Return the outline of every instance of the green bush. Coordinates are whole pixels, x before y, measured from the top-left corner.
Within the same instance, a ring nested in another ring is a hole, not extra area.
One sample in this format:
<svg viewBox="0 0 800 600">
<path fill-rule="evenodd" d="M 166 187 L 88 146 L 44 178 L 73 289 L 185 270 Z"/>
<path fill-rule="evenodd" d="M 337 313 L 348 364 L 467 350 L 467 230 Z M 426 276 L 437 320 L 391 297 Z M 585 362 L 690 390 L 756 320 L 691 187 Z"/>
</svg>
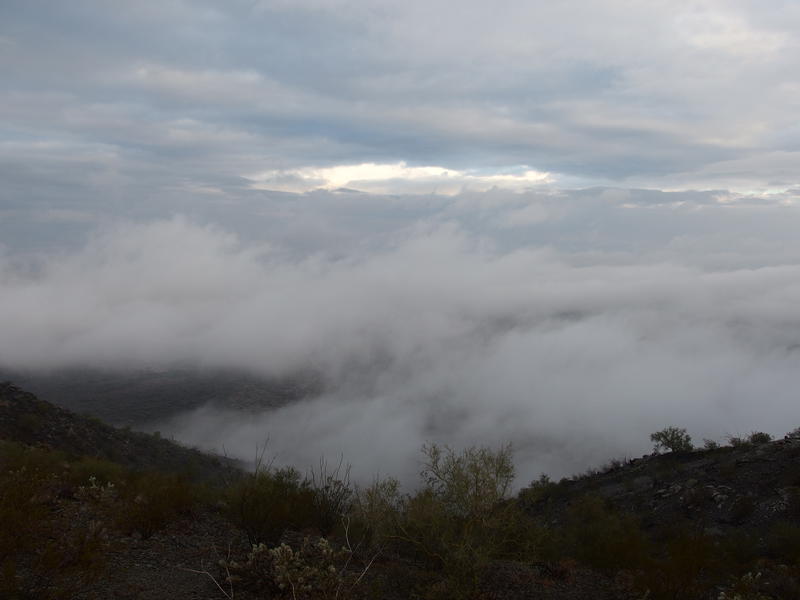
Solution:
<svg viewBox="0 0 800 600">
<path fill-rule="evenodd" d="M 86 589 L 101 574 L 107 543 L 105 529 L 99 521 L 91 520 L 87 528 L 71 519 L 63 501 L 58 498 L 69 469 L 63 454 L 42 449 L 33 449 L 4 441 L 0 446 L 0 598 L 69 598 Z"/>
<path fill-rule="evenodd" d="M 649 554 L 649 543 L 635 518 L 617 512 L 600 497 L 588 495 L 581 498 L 569 507 L 563 528 L 553 533 L 551 540 L 551 558 L 572 558 L 586 565 L 604 570 L 625 569 L 636 569 Z"/>
<path fill-rule="evenodd" d="M 534 539 L 532 523 L 522 512 L 517 503 L 507 500 L 514 476 L 510 445 L 495 450 L 471 447 L 458 453 L 447 447 L 442 448 L 434 444 L 424 446 L 425 463 L 421 475 L 425 486 L 416 493 L 403 498 L 399 509 L 393 538 L 402 553 L 443 574 L 440 590 L 443 597 L 452 598 L 470 597 L 475 593 L 491 561 L 495 559 L 529 555 Z"/>
<path fill-rule="evenodd" d="M 768 443 L 772 441 L 772 437 L 769 433 L 753 431 L 749 436 L 748 440 L 750 444 L 757 445 Z"/>
<path fill-rule="evenodd" d="M 531 482 L 530 486 L 521 490 L 518 494 L 518 501 L 523 509 L 528 510 L 532 510 L 537 504 L 544 503 L 548 503 L 566 498 L 568 496 L 569 480 L 563 479 L 556 483 L 550 479 L 549 475 L 543 474 L 538 479 Z"/>
<path fill-rule="evenodd" d="M 380 479 L 376 478 L 372 484 L 364 488 L 356 488 L 350 515 L 350 535 L 368 549 L 373 550 L 381 548 L 386 545 L 395 532 L 402 502 L 398 480 L 391 478 Z"/>
<path fill-rule="evenodd" d="M 288 529 L 300 530 L 315 526 L 317 504 L 314 492 L 308 481 L 302 478 L 297 469 L 285 468 L 272 471 L 260 469 L 236 483 L 228 490 L 227 502 L 232 520 L 245 531 L 251 544 L 263 543 L 273 545 L 278 543 L 282 534 Z"/>
<path fill-rule="evenodd" d="M 671 426 L 650 435 L 650 440 L 654 442 L 654 451 L 659 452 L 663 449 L 672 452 L 680 452 L 691 451 L 693 448 L 691 438 L 685 429 Z"/>
<path fill-rule="evenodd" d="M 155 472 L 135 473 L 119 490 L 121 506 L 116 509 L 118 513 L 116 524 L 124 532 L 130 534 L 137 532 L 144 538 L 149 537 L 180 516 L 190 514 L 197 500 L 196 491 L 190 483 L 183 477 Z"/>
<path fill-rule="evenodd" d="M 659 557 L 648 561 L 638 573 L 637 585 L 640 596 L 657 600 L 697 599 L 708 598 L 713 586 L 713 582 L 722 565 L 719 549 L 711 538 L 700 533 L 692 531 L 684 531 L 679 528 L 660 550 Z"/>
<path fill-rule="evenodd" d="M 745 448 L 750 446 L 751 444 L 749 440 L 740 436 L 729 436 L 728 439 L 729 445 L 734 448 Z"/>
</svg>

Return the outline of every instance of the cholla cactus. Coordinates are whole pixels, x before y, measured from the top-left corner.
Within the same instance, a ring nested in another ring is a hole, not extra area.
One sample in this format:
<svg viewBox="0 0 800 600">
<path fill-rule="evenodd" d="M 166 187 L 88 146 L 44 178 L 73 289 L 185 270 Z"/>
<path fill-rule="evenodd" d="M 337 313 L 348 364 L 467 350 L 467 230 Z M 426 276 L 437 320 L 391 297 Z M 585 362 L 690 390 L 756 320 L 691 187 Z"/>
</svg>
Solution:
<svg viewBox="0 0 800 600">
<path fill-rule="evenodd" d="M 716 600 L 769 600 L 769 598 L 758 591 L 759 583 L 761 577 L 761 573 L 748 573 L 735 581 L 725 590 L 721 591 Z"/>
<path fill-rule="evenodd" d="M 227 562 L 222 560 L 221 564 L 230 574 L 228 581 L 233 584 L 240 583 L 248 589 L 256 591 L 269 591 L 272 596 L 304 600 L 320 600 L 341 597 L 340 593 L 345 582 L 345 576 L 337 565 L 345 563 L 349 554 L 346 549 L 335 551 L 324 537 L 313 542 L 305 537 L 300 550 L 293 550 L 287 543 L 271 549 L 263 544 L 254 545 L 245 563 Z"/>
</svg>

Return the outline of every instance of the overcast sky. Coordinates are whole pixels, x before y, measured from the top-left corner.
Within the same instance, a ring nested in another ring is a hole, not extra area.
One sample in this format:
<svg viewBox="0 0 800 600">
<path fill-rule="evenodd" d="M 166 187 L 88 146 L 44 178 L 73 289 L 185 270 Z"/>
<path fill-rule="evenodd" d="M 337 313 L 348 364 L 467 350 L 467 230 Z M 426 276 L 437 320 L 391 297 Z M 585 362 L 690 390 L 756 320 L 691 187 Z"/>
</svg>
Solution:
<svg viewBox="0 0 800 600">
<path fill-rule="evenodd" d="M 798 424 L 796 390 L 800 388 L 800 237 L 800 3 L 793 1 L 435 1 L 83 1 L 0 1 L 0 367 L 157 366 L 191 362 L 278 377 L 312 371 L 326 383 L 320 397 L 257 418 L 200 411 L 170 426 L 183 439 L 248 457 L 268 433 L 287 462 L 314 462 L 319 455 L 344 453 L 365 472 L 414 472 L 412 457 L 425 440 L 464 444 L 515 442 L 527 475 L 568 474 L 609 457 L 648 450 L 647 433 L 670 423 L 689 428 L 697 439 L 762 429 L 778 435 Z"/>
<path fill-rule="evenodd" d="M 500 184 L 519 188 L 549 182 L 570 188 L 597 184 L 666 189 L 724 189 L 741 192 L 781 191 L 797 186 L 800 154 L 800 5 L 793 1 L 528 1 L 236 0 L 221 2 L 166 0 L 135 2 L 6 0 L 0 6 L 0 157 L 3 167 L 3 200 L 12 204 L 42 200 L 63 189 L 111 202 L 135 197 L 166 198 L 180 192 L 223 194 L 254 188 L 293 190 L 346 186 L 371 191 L 451 192 Z"/>
</svg>

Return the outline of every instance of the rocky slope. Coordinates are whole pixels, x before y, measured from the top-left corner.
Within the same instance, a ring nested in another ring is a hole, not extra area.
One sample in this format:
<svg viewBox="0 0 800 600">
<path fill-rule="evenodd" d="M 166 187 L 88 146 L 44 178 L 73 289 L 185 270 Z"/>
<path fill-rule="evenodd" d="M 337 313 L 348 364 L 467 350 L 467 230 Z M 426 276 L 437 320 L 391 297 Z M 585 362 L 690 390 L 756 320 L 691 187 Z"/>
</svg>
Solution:
<svg viewBox="0 0 800 600">
<path fill-rule="evenodd" d="M 800 436 L 790 435 L 781 440 L 694 451 L 669 453 L 614 463 L 603 469 L 557 483 L 543 480 L 522 491 L 517 498 L 489 508 L 514 517 L 513 527 L 525 531 L 533 552 L 491 556 L 481 577 L 468 600 L 730 600 L 795 600 L 800 597 Z M 237 526 L 230 491 L 206 485 L 247 480 L 235 463 L 146 434 L 116 428 L 58 407 L 8 383 L 1 383 L 0 396 L 0 598 L 222 598 L 233 595 L 240 599 L 292 596 L 254 593 L 245 587 L 228 587 L 218 561 L 224 556 L 243 561 L 251 547 L 244 531 Z M 389 547 L 378 555 L 352 555 L 352 580 L 367 561 L 372 566 L 357 592 L 347 595 L 348 600 L 417 598 L 421 600 L 454 598 L 446 584 L 453 579 L 408 553 Z M 98 466 L 116 476 L 117 485 L 88 476 L 98 465 L 86 457 L 111 461 L 128 469 L 118 473 L 104 463 Z M 284 530 L 284 538 L 297 548 L 309 531 Z M 350 543 L 341 533 L 331 533 L 332 544 Z M 201 485 L 187 484 L 184 479 L 158 473 L 185 474 Z"/>
<path fill-rule="evenodd" d="M 133 469 L 153 469 L 167 472 L 187 474 L 192 477 L 210 481 L 222 481 L 231 478 L 240 472 L 240 465 L 235 461 L 184 447 L 171 441 L 147 434 L 110 426 L 94 418 L 82 416 L 40 399 L 10 383 L 0 383 L 0 438 L 61 451 L 74 456 L 88 456 L 108 460 Z"/>
<path fill-rule="evenodd" d="M 733 532 L 764 530 L 779 522 L 800 522 L 800 435 L 788 435 L 783 439 L 757 444 L 744 442 L 735 447 L 727 446 L 714 449 L 646 456 L 610 466 L 600 472 L 550 485 L 538 497 L 533 493 L 527 508 L 533 513 L 546 514 L 555 524 L 573 500 L 586 495 L 600 496 L 619 510 L 637 516 L 646 531 L 656 531 L 683 523 L 712 535 L 722 535 Z"/>
</svg>

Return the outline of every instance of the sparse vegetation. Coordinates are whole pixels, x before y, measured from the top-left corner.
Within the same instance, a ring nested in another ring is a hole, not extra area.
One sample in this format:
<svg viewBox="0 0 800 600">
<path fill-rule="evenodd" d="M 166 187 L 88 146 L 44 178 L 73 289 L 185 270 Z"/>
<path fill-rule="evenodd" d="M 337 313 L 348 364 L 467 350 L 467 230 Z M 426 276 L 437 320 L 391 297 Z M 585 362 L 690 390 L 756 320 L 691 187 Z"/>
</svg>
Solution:
<svg viewBox="0 0 800 600">
<path fill-rule="evenodd" d="M 741 449 L 754 448 L 752 455 L 725 448 L 713 453 L 683 454 L 692 444 L 684 429 L 669 427 L 650 436 L 664 456 L 614 461 L 590 474 L 554 482 L 545 473 L 512 497 L 515 468 L 510 446 L 456 449 L 431 443 L 422 448 L 422 467 L 417 485 L 404 489 L 395 478 L 377 479 L 366 488 L 350 485 L 348 468 L 341 459 L 331 469 L 323 459 L 306 477 L 295 469 L 264 464 L 216 489 L 179 473 L 138 470 L 104 459 L 0 440 L 0 596 L 11 598 L 61 598 L 79 596 L 103 577 L 110 547 L 129 537 L 144 541 L 177 532 L 212 512 L 232 530 L 242 531 L 251 544 L 232 548 L 216 569 L 201 564 L 195 572 L 216 583 L 220 597 L 362 600 L 368 598 L 470 599 L 485 597 L 514 598 L 496 593 L 498 573 L 510 566 L 527 574 L 514 585 L 539 586 L 570 585 L 585 573 L 631 597 L 655 600 L 733 598 L 760 600 L 799 597 L 800 591 L 800 504 L 795 467 L 798 445 L 790 440 L 772 444 L 767 433 L 755 432 L 737 442 Z M 770 465 L 779 451 L 787 466 L 770 480 L 777 491 L 765 501 L 762 490 L 741 465 Z M 700 477 L 692 461 L 706 464 Z M 146 435 L 152 444 L 170 444 Z M 719 449 L 706 440 L 705 449 Z"/>
</svg>

